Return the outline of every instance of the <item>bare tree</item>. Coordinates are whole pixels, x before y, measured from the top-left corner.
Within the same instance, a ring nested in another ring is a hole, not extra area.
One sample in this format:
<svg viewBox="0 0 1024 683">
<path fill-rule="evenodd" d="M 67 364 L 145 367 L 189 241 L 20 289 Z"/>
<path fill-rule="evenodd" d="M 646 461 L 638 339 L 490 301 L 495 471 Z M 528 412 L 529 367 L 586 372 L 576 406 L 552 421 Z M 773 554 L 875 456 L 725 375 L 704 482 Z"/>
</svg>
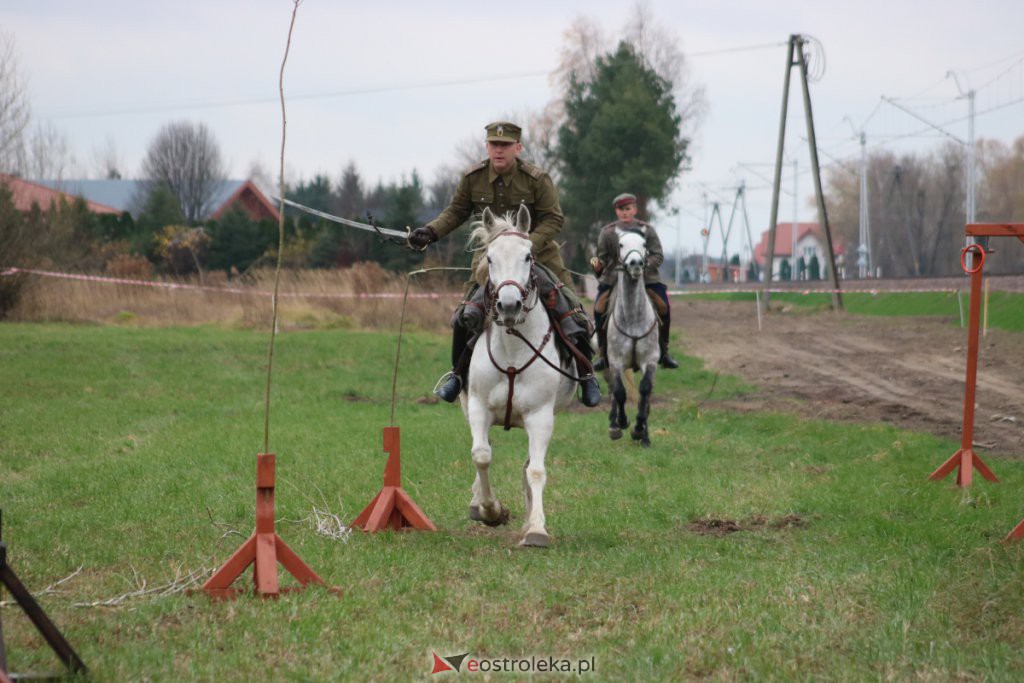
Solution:
<svg viewBox="0 0 1024 683">
<path fill-rule="evenodd" d="M 269 197 L 276 196 L 279 190 L 278 185 L 273 179 L 270 172 L 264 165 L 261 159 L 254 159 L 249 163 L 249 168 L 246 174 L 246 178 L 255 184 L 261 192 Z"/>
<path fill-rule="evenodd" d="M 61 180 L 77 174 L 77 163 L 70 147 L 67 136 L 53 124 L 49 122 L 40 122 L 33 128 L 24 148 L 24 155 L 21 164 L 23 174 L 30 178 L 49 180 Z"/>
<path fill-rule="evenodd" d="M 699 125 L 706 111 L 706 98 L 703 86 L 692 82 L 689 66 L 680 47 L 681 41 L 677 35 L 657 24 L 648 4 L 643 0 L 637 0 L 633 7 L 632 16 L 624 31 L 623 40 L 631 44 L 637 54 L 662 78 L 672 84 L 677 107 L 683 117 L 684 125 L 691 134 Z"/>
<path fill-rule="evenodd" d="M 115 139 L 108 134 L 102 146 L 94 147 L 92 151 L 92 171 L 94 176 L 101 179 L 114 180 L 121 179 L 124 175 L 125 168 L 123 158 L 117 147 Z"/>
<path fill-rule="evenodd" d="M 13 36 L 5 33 L 0 33 L 0 171 L 12 173 L 19 172 L 20 161 L 23 157 L 24 134 L 30 120 L 30 109 L 24 85 L 24 80 L 18 65 Z"/>
<path fill-rule="evenodd" d="M 150 145 L 142 166 L 142 176 L 152 187 L 163 183 L 178 197 L 183 214 L 189 222 L 195 223 L 203 219 L 210 211 L 212 202 L 220 185 L 225 179 L 225 170 L 219 147 L 212 133 L 205 124 L 181 121 L 164 125 Z"/>
</svg>

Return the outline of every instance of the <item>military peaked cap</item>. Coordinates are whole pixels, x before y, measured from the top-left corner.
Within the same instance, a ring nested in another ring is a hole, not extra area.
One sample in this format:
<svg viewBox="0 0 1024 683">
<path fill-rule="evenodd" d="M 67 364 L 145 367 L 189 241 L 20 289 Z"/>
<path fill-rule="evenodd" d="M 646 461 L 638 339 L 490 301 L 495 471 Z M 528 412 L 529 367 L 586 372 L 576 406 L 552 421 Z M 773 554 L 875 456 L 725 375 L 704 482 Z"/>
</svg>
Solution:
<svg viewBox="0 0 1024 683">
<path fill-rule="evenodd" d="M 630 193 L 622 193 L 615 197 L 613 201 L 613 207 L 617 209 L 622 208 L 629 204 L 638 202 L 636 196 Z"/>
<path fill-rule="evenodd" d="M 513 123 L 505 121 L 499 121 L 487 125 L 486 128 L 487 135 L 486 140 L 489 142 L 499 142 L 516 143 L 520 142 L 522 130 L 519 126 Z"/>
</svg>

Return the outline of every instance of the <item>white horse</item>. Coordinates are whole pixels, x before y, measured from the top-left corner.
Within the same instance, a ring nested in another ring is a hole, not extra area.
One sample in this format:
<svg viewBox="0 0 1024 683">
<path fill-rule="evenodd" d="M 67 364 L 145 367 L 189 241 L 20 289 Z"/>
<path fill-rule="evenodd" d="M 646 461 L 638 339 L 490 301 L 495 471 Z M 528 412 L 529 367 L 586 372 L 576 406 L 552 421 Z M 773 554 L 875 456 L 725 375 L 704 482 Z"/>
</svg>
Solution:
<svg viewBox="0 0 1024 683">
<path fill-rule="evenodd" d="M 614 440 L 621 438 L 623 429 L 630 425 L 625 411 L 626 391 L 623 381 L 623 372 L 628 369 L 643 373 L 639 388 L 639 401 L 636 421 L 630 436 L 644 447 L 649 447 L 648 417 L 656 370 L 660 354 L 658 329 L 659 321 L 645 287 L 644 274 L 647 254 L 644 237 L 636 233 L 625 232 L 619 236 L 618 267 L 618 280 L 608 321 L 608 367 L 605 373 L 612 397 L 609 419 L 609 437 Z"/>
<path fill-rule="evenodd" d="M 497 423 L 506 428 L 523 427 L 528 435 L 528 459 L 524 467 L 525 520 L 521 545 L 547 547 L 549 538 L 545 526 L 543 492 L 546 481 L 545 458 L 553 430 L 555 409 L 565 406 L 575 394 L 574 365 L 561 365 L 555 342 L 556 333 L 539 297 L 533 273 L 533 259 L 529 236 L 530 214 L 522 205 L 513 223 L 509 214 L 501 219 L 485 208 L 481 220 L 469 240 L 486 248 L 488 318 L 484 332 L 474 348 L 469 370 L 468 389 L 461 394 L 462 405 L 472 434 L 472 456 L 476 469 L 469 514 L 471 519 L 493 526 L 505 524 L 510 514 L 493 493 L 489 475 L 492 453 L 489 437 L 489 429 Z"/>
</svg>

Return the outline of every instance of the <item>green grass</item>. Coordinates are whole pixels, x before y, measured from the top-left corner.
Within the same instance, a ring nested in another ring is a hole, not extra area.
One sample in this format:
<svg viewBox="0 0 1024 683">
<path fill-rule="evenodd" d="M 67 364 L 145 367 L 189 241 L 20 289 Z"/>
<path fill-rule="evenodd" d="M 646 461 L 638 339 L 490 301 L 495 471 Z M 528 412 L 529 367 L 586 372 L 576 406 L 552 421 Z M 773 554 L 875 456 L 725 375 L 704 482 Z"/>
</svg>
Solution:
<svg viewBox="0 0 1024 683">
<path fill-rule="evenodd" d="M 917 292 L 843 293 L 844 309 L 850 313 L 866 315 L 895 316 L 945 316 L 955 324 L 960 325 L 960 307 L 962 303 L 965 325 L 969 312 L 969 288 L 960 293 L 960 302 L 955 292 Z M 996 291 L 992 291 L 989 296 L 988 327 L 1020 332 L 1024 330 L 1024 294 Z M 771 293 L 771 301 L 776 304 L 795 305 L 808 312 L 829 309 L 831 305 L 831 295 L 822 293 Z M 737 292 L 736 293 L 696 294 L 692 296 L 704 299 L 726 301 L 755 301 L 755 293 Z"/>
<path fill-rule="evenodd" d="M 694 358 L 657 376 L 651 450 L 607 439 L 604 409 L 560 414 L 549 453 L 545 507 L 553 544 L 547 551 L 518 549 L 515 533 L 522 521 L 521 476 L 526 436 L 494 430 L 493 481 L 514 516 L 511 529 L 488 530 L 465 519 L 472 476 L 468 431 L 457 407 L 420 403 L 445 365 L 447 340 L 423 333 L 404 339 L 396 420 L 402 430 L 404 487 L 440 529 L 437 533 L 355 534 L 347 544 L 320 536 L 304 521 L 315 503 L 351 519 L 380 490 L 384 462 L 380 429 L 389 424 L 394 335 L 348 331 L 293 332 L 277 338 L 270 449 L 277 454 L 277 531 L 342 597 L 316 587 L 269 602 L 249 597 L 217 604 L 200 595 L 136 599 L 114 608 L 73 606 L 125 594 L 142 578 L 151 586 L 171 580 L 176 571 L 218 567 L 245 538 L 224 533 L 225 524 L 247 536 L 253 528 L 255 455 L 262 449 L 266 334 L 209 328 L 163 330 L 55 325 L 2 325 L 0 331 L 0 498 L 11 565 L 34 592 L 84 567 L 59 590 L 38 598 L 99 680 L 431 680 L 432 655 L 470 654 L 470 658 L 557 657 L 594 660 L 594 680 L 746 679 L 751 680 L 1019 680 L 1024 674 L 1024 550 L 998 542 L 1024 515 L 1024 462 L 985 454 L 1002 483 L 977 482 L 969 492 L 924 478 L 957 448 L 953 442 L 878 425 L 829 424 L 777 414 L 738 414 L 700 409 L 714 381 L 716 398 L 744 391 L 739 381 L 706 373 Z M 14 671 L 56 670 L 60 666 L 19 610 L 2 608 L 9 667 Z M 721 537 L 696 532 L 716 520 L 741 528 Z"/>
</svg>

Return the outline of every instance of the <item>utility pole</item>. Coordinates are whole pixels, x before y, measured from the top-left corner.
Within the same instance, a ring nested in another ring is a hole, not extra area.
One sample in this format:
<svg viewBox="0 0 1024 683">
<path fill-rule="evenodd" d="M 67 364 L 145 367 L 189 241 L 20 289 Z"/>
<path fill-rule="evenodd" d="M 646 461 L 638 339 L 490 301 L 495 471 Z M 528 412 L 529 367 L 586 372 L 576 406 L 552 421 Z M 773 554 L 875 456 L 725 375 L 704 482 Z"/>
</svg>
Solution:
<svg viewBox="0 0 1024 683">
<path fill-rule="evenodd" d="M 791 279 L 796 279 L 797 270 L 796 266 L 797 260 L 798 218 L 798 159 L 794 157 L 793 162 L 793 213 L 791 233 L 791 258 L 790 262 L 791 266 Z"/>
<path fill-rule="evenodd" d="M 950 138 L 965 147 L 965 186 L 965 215 L 967 224 L 974 224 L 976 220 L 976 198 L 975 194 L 976 176 L 975 115 L 975 89 L 968 89 L 966 93 L 954 71 L 949 71 L 946 76 L 953 79 L 961 98 L 966 98 L 968 102 L 968 139 L 964 141 L 944 128 L 932 122 L 891 98 L 882 96 L 882 100 L 892 105 Z M 988 237 L 967 237 L 967 243 L 978 243 L 987 249 Z M 967 266 L 972 268 L 973 254 L 969 254 Z"/>
<path fill-rule="evenodd" d="M 789 96 L 790 74 L 794 66 L 799 67 L 811 164 L 812 176 L 814 183 L 819 222 L 825 235 L 829 269 L 833 284 L 832 301 L 834 310 L 842 310 L 843 306 L 830 228 L 822 190 L 815 131 L 808 82 L 808 69 L 806 56 L 803 49 L 807 38 L 794 33 L 789 38 L 775 170 L 771 215 L 769 230 L 766 274 L 763 287 L 764 295 L 761 299 L 761 306 L 766 307 L 772 279 L 776 230 L 778 219 L 778 210 L 787 113 Z"/>
<path fill-rule="evenodd" d="M 676 241 L 674 277 L 674 283 L 677 288 L 681 285 L 681 275 L 680 275 L 682 259 L 681 222 L 681 216 L 677 208 L 677 212 L 675 217 L 676 221 Z"/>
<path fill-rule="evenodd" d="M 860 173 L 859 222 L 859 237 L 860 243 L 858 247 L 858 274 L 861 279 L 868 277 L 873 271 L 871 253 L 870 222 L 867 173 L 868 169 L 866 146 L 866 135 L 862 130 L 859 135 L 861 151 Z"/>
</svg>

